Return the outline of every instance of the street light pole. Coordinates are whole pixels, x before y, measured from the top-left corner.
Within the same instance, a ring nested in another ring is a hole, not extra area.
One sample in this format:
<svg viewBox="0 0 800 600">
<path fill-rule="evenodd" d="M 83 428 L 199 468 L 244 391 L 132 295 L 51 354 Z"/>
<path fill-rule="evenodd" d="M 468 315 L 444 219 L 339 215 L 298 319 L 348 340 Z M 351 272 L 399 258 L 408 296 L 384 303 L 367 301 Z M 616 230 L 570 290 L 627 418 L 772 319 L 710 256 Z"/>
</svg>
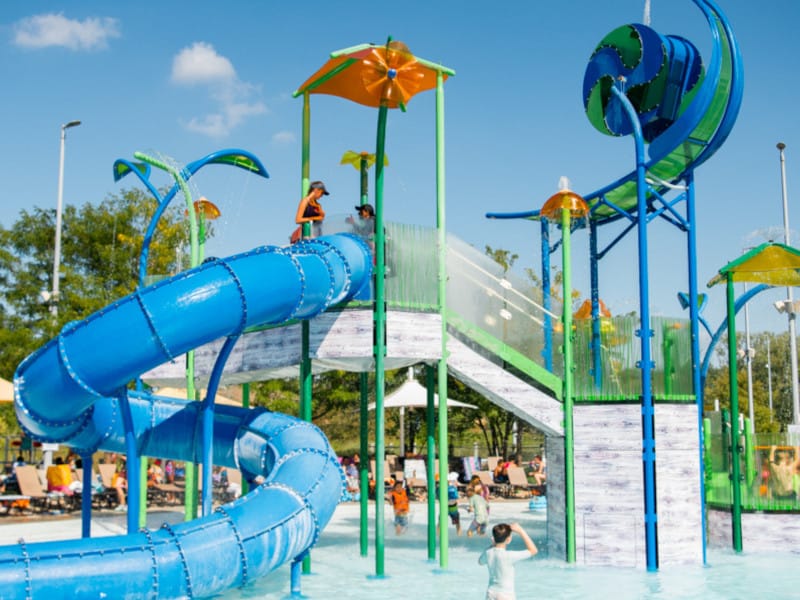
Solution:
<svg viewBox="0 0 800 600">
<path fill-rule="evenodd" d="M 58 188 L 55 231 L 54 261 L 51 302 L 51 313 L 56 316 L 58 312 L 58 300 L 60 288 L 60 275 L 61 243 L 62 213 L 63 191 L 64 164 L 66 129 L 81 125 L 81 120 L 74 120 L 61 125 L 60 142 L 60 154 Z"/>
<path fill-rule="evenodd" d="M 798 392 L 798 377 L 796 331 L 796 322 L 792 286 L 787 286 L 787 311 L 789 326 L 791 361 L 792 393 L 793 407 L 793 423 L 795 427 L 800 427 L 800 396 Z M 784 150 L 786 146 L 782 141 L 775 146 L 779 149 L 780 157 L 781 180 L 784 227 L 784 242 L 786 246 L 790 246 L 790 234 L 789 223 Z"/>
<path fill-rule="evenodd" d="M 768 388 L 768 396 L 769 404 L 770 422 L 774 421 L 773 420 L 773 395 L 771 375 L 771 362 L 770 339 L 767 335 L 767 360 Z"/>
</svg>

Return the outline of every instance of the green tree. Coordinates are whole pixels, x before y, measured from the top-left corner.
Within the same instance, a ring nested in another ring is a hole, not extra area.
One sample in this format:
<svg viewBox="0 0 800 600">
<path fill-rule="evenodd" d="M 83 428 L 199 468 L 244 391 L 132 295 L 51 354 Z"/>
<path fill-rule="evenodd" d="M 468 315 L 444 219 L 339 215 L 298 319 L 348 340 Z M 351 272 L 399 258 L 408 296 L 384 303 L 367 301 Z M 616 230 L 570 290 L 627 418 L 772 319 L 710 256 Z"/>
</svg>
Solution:
<svg viewBox="0 0 800 600">
<path fill-rule="evenodd" d="M 788 333 L 762 332 L 750 337 L 753 354 L 751 365 L 754 413 L 754 428 L 757 433 L 775 433 L 786 430 L 793 418 L 792 403 L 791 362 Z M 704 402 L 706 411 L 713 410 L 717 400 L 721 409 L 730 410 L 730 394 L 728 368 L 728 355 L 727 336 L 723 335 L 714 351 L 716 365 L 709 368 L 704 387 Z M 747 377 L 747 364 L 742 360 L 737 360 L 737 386 L 740 411 L 745 417 L 749 415 Z M 769 407 L 770 401 L 770 376 L 772 393 L 772 412 Z M 770 369 L 766 368 L 769 360 Z"/>
<path fill-rule="evenodd" d="M 143 191 L 133 189 L 109 196 L 98 204 L 86 204 L 79 208 L 68 204 L 63 210 L 60 293 L 57 302 L 57 316 L 43 297 L 51 290 L 55 231 L 55 211 L 38 208 L 22 211 L 14 224 L 8 229 L 0 228 L 0 280 L 3 286 L 0 296 L 0 314 L 2 318 L 0 338 L 0 374 L 8 379 L 24 357 L 51 338 L 68 322 L 82 319 L 135 289 L 138 281 L 138 262 L 144 234 L 156 207 L 156 201 Z M 188 229 L 181 209 L 175 206 L 166 211 L 160 221 L 151 245 L 148 267 L 149 273 L 168 274 L 181 270 L 176 250 L 188 242 Z"/>
</svg>

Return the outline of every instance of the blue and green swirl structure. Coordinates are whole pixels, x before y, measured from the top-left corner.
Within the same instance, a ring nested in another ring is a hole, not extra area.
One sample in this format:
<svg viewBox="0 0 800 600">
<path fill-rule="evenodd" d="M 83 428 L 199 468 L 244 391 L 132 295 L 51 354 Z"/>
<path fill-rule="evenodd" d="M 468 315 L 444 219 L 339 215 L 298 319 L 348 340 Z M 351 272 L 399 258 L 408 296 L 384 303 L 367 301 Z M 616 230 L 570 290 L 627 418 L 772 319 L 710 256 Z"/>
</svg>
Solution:
<svg viewBox="0 0 800 600">
<path fill-rule="evenodd" d="M 594 127 L 606 134 L 620 136 L 632 133 L 631 125 L 611 91 L 612 86 L 618 86 L 637 110 L 648 155 L 646 164 L 647 176 L 652 185 L 646 194 L 663 193 L 712 156 L 727 138 L 736 120 L 743 96 L 743 76 L 741 55 L 731 27 L 721 10 L 710 0 L 692 0 L 702 12 L 708 24 L 712 39 L 711 57 L 705 68 L 694 45 L 680 36 L 662 35 L 645 25 L 635 24 L 622 26 L 605 36 L 592 54 L 584 76 L 583 98 L 588 118 Z M 582 196 L 590 206 L 590 219 L 600 224 L 629 216 L 637 208 L 637 184 L 635 170 L 603 187 Z M 540 210 L 511 213 L 486 213 L 488 218 L 540 220 Z"/>
<path fill-rule="evenodd" d="M 670 184 L 678 181 L 713 155 L 729 135 L 738 114 L 743 94 L 743 76 L 740 52 L 730 25 L 718 7 L 709 0 L 693 0 L 706 17 L 712 37 L 712 52 L 710 61 L 705 69 L 696 49 L 689 41 L 677 36 L 663 36 L 646 26 L 637 24 L 620 27 L 606 36 L 592 55 L 584 77 L 583 94 L 587 116 L 595 128 L 610 135 L 627 135 L 632 132 L 630 123 L 611 91 L 613 85 L 620 86 L 637 111 L 645 140 L 648 144 L 647 174 L 655 192 L 665 192 Z M 601 222 L 618 218 L 621 211 L 633 210 L 637 205 L 636 173 L 631 173 L 584 197 L 591 208 L 591 219 Z"/>
</svg>

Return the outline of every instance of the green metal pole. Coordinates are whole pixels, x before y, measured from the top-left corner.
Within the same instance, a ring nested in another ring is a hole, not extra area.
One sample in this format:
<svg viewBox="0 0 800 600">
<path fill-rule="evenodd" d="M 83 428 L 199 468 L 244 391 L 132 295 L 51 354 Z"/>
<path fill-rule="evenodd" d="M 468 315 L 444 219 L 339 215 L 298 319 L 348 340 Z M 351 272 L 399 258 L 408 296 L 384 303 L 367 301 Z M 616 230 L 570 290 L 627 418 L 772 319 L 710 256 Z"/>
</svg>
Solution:
<svg viewBox="0 0 800 600">
<path fill-rule="evenodd" d="M 662 348 L 664 360 L 664 394 L 668 397 L 672 395 L 673 391 L 674 369 L 672 357 L 672 349 L 674 345 L 674 330 L 666 325 L 662 326 Z"/>
<path fill-rule="evenodd" d="M 201 262 L 198 226 L 190 191 L 186 181 L 175 167 L 139 151 L 134 152 L 134 157 L 169 173 L 177 183 L 185 199 L 190 228 L 190 267 L 197 267 Z M 185 498 L 184 513 L 185 522 L 197 519 L 197 472 L 193 459 L 184 462 L 185 481 L 184 494 Z M 194 384 L 194 349 L 186 352 L 186 375 L 187 399 L 196 400 L 196 392 Z"/>
<path fill-rule="evenodd" d="M 303 96 L 302 125 L 301 170 L 301 197 L 304 197 L 307 192 L 310 181 L 310 97 L 308 92 L 305 92 Z M 305 228 L 303 234 L 307 234 Z"/>
<path fill-rule="evenodd" d="M 139 471 L 140 481 L 140 496 L 138 522 L 138 526 L 141 528 L 146 527 L 147 501 L 148 461 L 146 457 L 142 457 L 146 459 L 141 461 L 140 462 L 140 467 Z"/>
<path fill-rule="evenodd" d="M 250 408 L 250 383 L 245 382 L 242 387 L 242 404 L 243 408 L 248 409 Z M 249 485 L 248 481 L 244 478 L 242 478 L 241 483 L 242 495 L 249 493 Z"/>
<path fill-rule="evenodd" d="M 359 473 L 360 533 L 360 556 L 368 556 L 368 531 L 369 479 L 368 418 L 368 401 L 369 397 L 368 380 L 368 373 L 360 373 L 360 445 L 359 450 L 360 454 Z"/>
<path fill-rule="evenodd" d="M 567 562 L 573 564 L 576 560 L 575 502 L 574 483 L 573 393 L 573 354 L 572 343 L 573 339 L 571 301 L 572 292 L 571 285 L 571 221 L 570 209 L 565 207 L 562 211 L 562 228 L 563 312 L 564 380 L 563 396 L 564 400 L 565 467 L 565 519 Z"/>
<path fill-rule="evenodd" d="M 375 259 L 376 259 L 373 314 L 374 326 L 375 398 L 375 542 L 376 553 L 375 572 L 379 577 L 384 575 L 384 511 L 385 507 L 384 496 L 385 423 L 384 404 L 385 382 L 385 333 L 386 316 L 385 293 L 385 246 L 383 192 L 383 181 L 385 138 L 388 107 L 384 104 L 379 108 L 376 147 L 375 220 Z"/>
<path fill-rule="evenodd" d="M 750 419 L 746 418 L 744 420 L 744 443 L 746 483 L 748 491 L 750 489 L 755 479 L 756 474 L 755 463 L 752 425 Z"/>
<path fill-rule="evenodd" d="M 733 548 L 737 553 L 742 551 L 741 495 L 740 455 L 741 447 L 739 440 L 739 419 L 736 342 L 735 311 L 735 297 L 733 277 L 732 273 L 727 273 L 727 317 L 729 364 L 729 382 L 731 406 L 731 424 L 730 429 L 732 493 L 733 500 L 732 515 L 732 536 Z"/>
<path fill-rule="evenodd" d="M 198 515 L 197 507 L 198 503 L 197 469 L 194 460 L 184 461 L 184 515 L 185 521 L 190 521 L 196 519 Z M 194 351 L 188 351 L 187 356 L 186 378 L 187 380 L 187 399 L 197 401 L 196 390 L 194 384 Z"/>
<path fill-rule="evenodd" d="M 310 422 L 312 418 L 312 385 L 311 362 L 309 354 L 310 340 L 310 323 L 304 319 L 301 323 L 301 349 L 302 353 L 300 368 L 300 418 Z M 302 132 L 302 164 L 301 195 L 305 196 L 308 190 L 310 175 L 310 110 L 309 93 L 304 93 Z M 309 574 L 311 570 L 310 553 L 304 557 L 302 564 L 302 574 Z M 303 238 L 311 236 L 311 223 L 306 221 L 303 225 Z"/>
<path fill-rule="evenodd" d="M 436 93 L 436 181 L 438 260 L 438 300 L 441 323 L 441 357 L 437 364 L 439 407 L 438 440 L 439 459 L 440 545 L 440 568 L 448 569 L 449 559 L 448 501 L 447 494 L 449 463 L 448 449 L 447 390 L 447 314 L 446 291 L 447 276 L 446 261 L 447 256 L 445 210 L 445 160 L 444 119 L 444 78 L 442 72 L 438 70 Z"/>
<path fill-rule="evenodd" d="M 367 157 L 363 152 L 360 158 L 360 204 L 363 205 L 368 203 L 368 164 Z"/>
<path fill-rule="evenodd" d="M 428 559 L 432 561 L 436 559 L 436 502 L 435 465 L 434 457 L 436 456 L 435 439 L 435 414 L 434 399 L 435 371 L 431 365 L 425 364 L 427 399 L 426 412 L 427 456 L 426 466 L 427 496 L 427 506 L 428 516 L 427 523 Z"/>
<path fill-rule="evenodd" d="M 368 508 L 369 480 L 368 417 L 368 399 L 369 395 L 368 382 L 368 373 L 360 373 L 360 454 L 359 475 L 360 479 L 359 488 L 360 516 L 360 556 L 368 556 Z M 368 163 L 366 154 L 362 153 L 360 159 L 360 206 L 368 203 Z"/>
</svg>

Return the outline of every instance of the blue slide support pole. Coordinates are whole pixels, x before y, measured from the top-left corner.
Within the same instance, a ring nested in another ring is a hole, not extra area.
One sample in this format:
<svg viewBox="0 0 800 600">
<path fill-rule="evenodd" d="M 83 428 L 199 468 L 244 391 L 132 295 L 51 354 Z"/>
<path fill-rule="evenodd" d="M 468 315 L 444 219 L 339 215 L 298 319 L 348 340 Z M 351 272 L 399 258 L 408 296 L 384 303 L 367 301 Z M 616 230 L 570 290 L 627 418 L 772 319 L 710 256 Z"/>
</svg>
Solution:
<svg viewBox="0 0 800 600">
<path fill-rule="evenodd" d="M 92 494 L 93 488 L 93 463 L 91 453 L 86 453 L 81 455 L 83 473 L 82 480 L 83 484 L 81 502 L 81 537 L 86 538 L 91 537 Z"/>
<path fill-rule="evenodd" d="M 550 255 L 549 224 L 547 218 L 542 217 L 540 222 L 541 236 L 542 288 L 542 303 L 545 310 L 543 322 L 544 322 L 544 340 L 543 351 L 544 365 L 547 370 L 553 372 L 553 362 L 552 339 L 553 329 L 552 318 L 550 315 L 551 304 L 550 281 Z"/>
<path fill-rule="evenodd" d="M 592 334 L 591 343 L 592 363 L 593 377 L 595 386 L 599 391 L 603 382 L 602 377 L 600 312 L 599 305 L 599 283 L 598 260 L 598 230 L 596 221 L 590 219 L 590 269 Z"/>
<path fill-rule="evenodd" d="M 655 463 L 656 446 L 654 437 L 655 419 L 651 380 L 653 366 L 651 358 L 651 338 L 653 334 L 650 323 L 648 256 L 647 247 L 647 220 L 645 152 L 641 126 L 634 108 L 623 92 L 613 85 L 611 91 L 620 101 L 631 121 L 635 140 L 637 189 L 637 219 L 640 322 L 641 356 L 640 365 L 641 373 L 642 451 L 643 455 L 645 530 L 647 571 L 654 571 L 658 570 L 657 521 Z"/>
<path fill-rule="evenodd" d="M 692 378 L 697 408 L 699 448 L 699 459 L 700 495 L 702 548 L 703 564 L 707 563 L 707 548 L 705 498 L 704 442 L 703 416 L 704 408 L 704 399 L 700 368 L 701 364 L 699 343 L 699 311 L 697 269 L 697 246 L 696 233 L 695 194 L 693 170 L 689 170 L 685 179 L 687 184 L 686 201 L 687 220 L 689 225 L 687 242 L 688 242 L 689 307 L 692 363 Z"/>
<path fill-rule="evenodd" d="M 302 592 L 301 583 L 302 575 L 304 555 L 292 561 L 290 568 L 290 592 L 292 597 L 302 597 Z"/>
<path fill-rule="evenodd" d="M 232 335 L 226 339 L 216 361 L 207 385 L 206 396 L 203 400 L 201 408 L 202 434 L 203 471 L 202 486 L 202 512 L 203 516 L 211 515 L 213 496 L 213 481 L 212 477 L 213 461 L 213 444 L 214 416 L 215 408 L 214 403 L 220 380 L 226 363 L 240 335 Z"/>
</svg>

